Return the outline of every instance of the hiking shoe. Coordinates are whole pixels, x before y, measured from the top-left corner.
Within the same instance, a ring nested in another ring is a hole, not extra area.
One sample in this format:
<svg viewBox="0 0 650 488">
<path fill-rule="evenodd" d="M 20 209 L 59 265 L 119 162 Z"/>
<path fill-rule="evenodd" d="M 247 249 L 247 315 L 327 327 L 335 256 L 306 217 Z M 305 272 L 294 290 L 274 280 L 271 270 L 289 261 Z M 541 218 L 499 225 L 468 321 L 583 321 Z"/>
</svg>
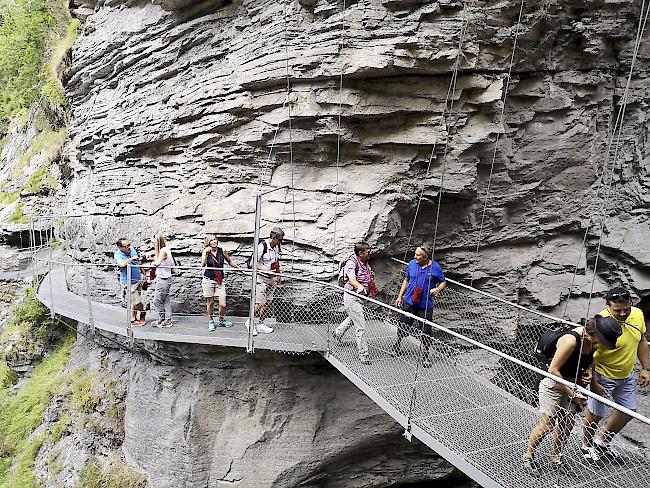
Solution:
<svg viewBox="0 0 650 488">
<path fill-rule="evenodd" d="M 601 461 L 601 456 L 594 447 L 589 447 L 581 446 L 581 452 L 584 460 L 593 463 L 597 463 Z"/>
<path fill-rule="evenodd" d="M 215 325 L 214 320 L 209 320 L 208 325 L 208 330 L 211 331 L 215 331 Z"/>
<path fill-rule="evenodd" d="M 359 359 L 361 364 L 366 365 L 370 365 L 372 364 L 371 360 L 367 357 L 364 357 Z"/>
<path fill-rule="evenodd" d="M 219 327 L 223 327 L 228 328 L 232 327 L 234 325 L 233 322 L 224 319 L 220 319 L 219 322 Z"/>
<path fill-rule="evenodd" d="M 396 344 L 393 345 L 390 352 L 390 356 L 395 357 L 397 357 L 401 355 L 402 353 L 400 345 L 396 343 Z"/>
<path fill-rule="evenodd" d="M 265 325 L 264 323 L 261 323 L 257 325 L 257 331 L 263 333 L 267 333 L 265 334 L 271 333 L 275 330 L 274 329 L 270 327 Z"/>
<path fill-rule="evenodd" d="M 536 461 L 532 458 L 529 458 L 525 456 L 523 458 L 523 463 L 525 471 L 526 471 L 531 475 L 538 475 L 539 473 L 539 466 Z"/>
<path fill-rule="evenodd" d="M 604 456 L 611 459 L 617 459 L 621 457 L 621 454 L 610 444 L 601 444 L 596 441 L 595 440 L 594 445 L 595 450 L 601 457 Z"/>
<path fill-rule="evenodd" d="M 554 472 L 560 475 L 567 476 L 573 476 L 574 472 L 561 458 L 556 461 L 551 461 L 551 467 Z"/>
<path fill-rule="evenodd" d="M 247 319 L 245 323 L 245 326 L 247 330 L 250 330 L 250 319 Z M 253 326 L 253 336 L 255 336 L 258 334 L 257 327 Z"/>
</svg>

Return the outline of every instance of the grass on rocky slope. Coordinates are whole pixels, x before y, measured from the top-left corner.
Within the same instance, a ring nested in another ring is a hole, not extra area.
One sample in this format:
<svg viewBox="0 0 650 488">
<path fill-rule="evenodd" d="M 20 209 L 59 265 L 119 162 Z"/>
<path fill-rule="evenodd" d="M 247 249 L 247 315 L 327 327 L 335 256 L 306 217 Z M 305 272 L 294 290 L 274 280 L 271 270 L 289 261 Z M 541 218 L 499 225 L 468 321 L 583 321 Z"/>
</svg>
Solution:
<svg viewBox="0 0 650 488">
<path fill-rule="evenodd" d="M 70 17 L 66 0 L 0 0 L 0 130 L 14 116 L 27 110 L 33 103 L 42 98 L 48 101 L 52 107 L 68 105 L 59 76 L 64 58 L 76 38 L 79 26 L 79 21 Z"/>
<path fill-rule="evenodd" d="M 35 437 L 31 435 L 43 420 L 43 414 L 53 395 L 59 392 L 63 384 L 67 383 L 65 368 L 69 361 L 70 351 L 75 339 L 74 334 L 68 334 L 52 354 L 44 359 L 42 363 L 35 368 L 32 375 L 16 393 L 6 392 L 0 402 L 0 488 L 30 488 L 39 486 L 33 472 L 34 460 L 38 451 L 52 431 L 46 431 Z"/>
<path fill-rule="evenodd" d="M 143 488 L 146 484 L 146 478 L 136 470 L 125 463 L 120 461 L 114 461 L 103 466 L 94 460 L 90 462 L 81 470 L 79 480 L 75 488 Z"/>
</svg>

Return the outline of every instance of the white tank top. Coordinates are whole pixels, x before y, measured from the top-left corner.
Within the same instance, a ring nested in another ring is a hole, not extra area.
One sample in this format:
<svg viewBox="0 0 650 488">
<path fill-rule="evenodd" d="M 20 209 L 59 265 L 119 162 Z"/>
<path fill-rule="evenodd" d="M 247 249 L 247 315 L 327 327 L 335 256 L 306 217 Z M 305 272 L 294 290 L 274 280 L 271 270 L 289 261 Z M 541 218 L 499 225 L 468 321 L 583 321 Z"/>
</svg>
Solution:
<svg viewBox="0 0 650 488">
<path fill-rule="evenodd" d="M 156 272 L 156 275 L 161 278 L 170 278 L 172 275 L 171 266 L 174 266 L 174 263 L 171 251 L 169 247 L 165 247 L 160 249 L 161 254 L 164 250 L 167 256 L 160 264 Z"/>
</svg>

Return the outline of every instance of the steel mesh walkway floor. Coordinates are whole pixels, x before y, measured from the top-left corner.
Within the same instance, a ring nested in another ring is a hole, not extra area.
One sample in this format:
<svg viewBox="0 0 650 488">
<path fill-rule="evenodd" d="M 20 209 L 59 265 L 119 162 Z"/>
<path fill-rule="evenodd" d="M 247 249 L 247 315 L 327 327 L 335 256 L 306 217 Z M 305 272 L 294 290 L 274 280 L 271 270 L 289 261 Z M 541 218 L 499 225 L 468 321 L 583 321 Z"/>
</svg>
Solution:
<svg viewBox="0 0 650 488">
<path fill-rule="evenodd" d="M 395 322 L 385 318 L 378 318 L 368 311 L 367 335 L 372 365 L 363 365 L 358 358 L 353 328 L 339 342 L 328 335 L 335 324 L 311 323 L 279 323 L 272 334 L 255 337 L 255 348 L 288 352 L 322 352 L 324 357 L 397 421 L 425 443 L 482 485 L 493 487 L 578 487 L 597 484 L 599 488 L 645 486 L 650 478 L 650 464 L 641 450 L 625 452 L 625 461 L 594 466 L 583 461 L 579 449 L 581 430 L 578 425 L 574 428 L 564 452 L 570 461 L 568 472 L 559 473 L 547 462 L 534 477 L 522 469 L 521 456 L 525 449 L 528 436 L 539 418 L 535 408 L 493 383 L 499 368 L 498 363 L 481 363 L 481 355 L 474 351 L 459 350 L 437 339 L 432 343 L 430 368 L 422 367 L 419 341 L 409 337 L 403 341 L 401 354 L 394 358 L 390 353 L 396 337 Z M 148 326 L 133 328 L 134 339 L 246 347 L 248 339 L 243 317 L 233 317 L 233 328 L 219 328 L 214 333 L 207 330 L 204 317 L 181 316 L 176 318 L 172 328 L 159 329 Z M 54 312 L 89 325 L 89 305 L 87 299 L 67 291 L 63 270 L 54 270 L 51 275 L 44 279 L 37 293 L 39 300 L 49 306 L 52 297 Z M 127 336 L 126 309 L 92 302 L 92 311 L 96 328 Z"/>
</svg>

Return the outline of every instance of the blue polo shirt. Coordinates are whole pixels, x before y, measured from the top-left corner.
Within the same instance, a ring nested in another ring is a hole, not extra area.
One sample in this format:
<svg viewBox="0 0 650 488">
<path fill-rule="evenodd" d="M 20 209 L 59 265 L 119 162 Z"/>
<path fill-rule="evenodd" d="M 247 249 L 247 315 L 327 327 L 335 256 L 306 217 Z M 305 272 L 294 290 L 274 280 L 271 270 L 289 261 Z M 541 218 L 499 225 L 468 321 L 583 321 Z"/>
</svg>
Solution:
<svg viewBox="0 0 650 488">
<path fill-rule="evenodd" d="M 114 260 L 116 264 L 122 261 L 131 257 L 137 256 L 137 252 L 134 247 L 131 247 L 130 253 L 131 254 L 127 256 L 123 251 L 119 250 L 114 254 Z M 133 265 L 131 267 L 131 283 L 136 283 L 142 280 L 142 274 L 140 270 L 137 266 Z M 118 265 L 120 274 L 120 283 L 126 285 L 127 283 L 127 266 L 119 267 Z"/>
<path fill-rule="evenodd" d="M 408 284 L 406 292 L 404 296 L 404 301 L 410 305 L 422 309 L 426 309 L 430 310 L 434 308 L 434 297 L 429 295 L 430 290 L 434 288 L 446 280 L 441 267 L 435 260 L 430 265 L 423 267 L 417 264 L 416 260 L 412 259 L 409 263 L 406 270 L 406 277 L 408 280 Z M 420 300 L 417 304 L 414 304 L 411 297 L 416 286 L 423 288 Z"/>
</svg>

